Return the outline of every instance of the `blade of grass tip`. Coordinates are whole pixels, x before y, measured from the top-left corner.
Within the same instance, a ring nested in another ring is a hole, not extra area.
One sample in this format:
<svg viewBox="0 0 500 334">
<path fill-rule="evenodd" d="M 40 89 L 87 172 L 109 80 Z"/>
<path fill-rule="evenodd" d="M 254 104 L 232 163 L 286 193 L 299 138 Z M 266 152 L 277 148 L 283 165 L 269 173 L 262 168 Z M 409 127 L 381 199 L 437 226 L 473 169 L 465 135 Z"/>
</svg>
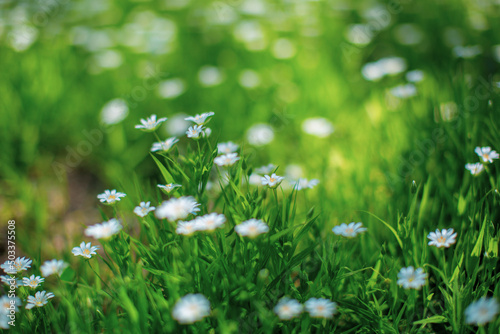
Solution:
<svg viewBox="0 0 500 334">
<path fill-rule="evenodd" d="M 359 210 L 359 212 L 363 212 L 368 214 L 372 216 L 384 224 L 393 234 L 397 240 L 400 247 L 403 249 L 403 244 L 395 229 L 390 225 L 386 222 L 377 216 L 373 214 L 370 212 L 362 210 Z"/>
</svg>

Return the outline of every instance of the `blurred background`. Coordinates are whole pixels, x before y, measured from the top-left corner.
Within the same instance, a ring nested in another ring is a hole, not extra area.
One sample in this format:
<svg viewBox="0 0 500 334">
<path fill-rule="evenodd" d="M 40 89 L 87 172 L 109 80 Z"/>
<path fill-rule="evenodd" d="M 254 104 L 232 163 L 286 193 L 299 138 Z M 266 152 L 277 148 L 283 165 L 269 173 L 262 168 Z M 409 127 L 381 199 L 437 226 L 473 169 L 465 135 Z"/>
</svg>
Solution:
<svg viewBox="0 0 500 334">
<path fill-rule="evenodd" d="M 410 192 L 413 180 L 420 186 L 433 174 L 435 182 L 429 186 L 430 210 L 439 216 L 442 206 L 454 211 L 465 173 L 464 164 L 475 158 L 474 147 L 482 144 L 500 148 L 498 130 L 498 94 L 500 90 L 500 0 L 455 1 L 425 0 L 360 1 L 182 0 L 146 1 L 80 0 L 14 1 L 4 0 L 0 2 L 0 176 L 0 227 L 4 236 L 8 219 L 17 219 L 19 253 L 55 256 L 80 242 L 82 226 L 101 222 L 96 195 L 107 189 L 130 190 L 135 181 L 152 189 L 161 179 L 148 153 L 154 138 L 133 128 L 141 119 L 153 114 L 169 119 L 159 131 L 159 137 L 178 136 L 180 149 L 187 144 L 185 116 L 214 110 L 211 135 L 222 141 L 235 141 L 254 167 L 275 163 L 281 176 L 318 178 L 321 182 L 307 200 L 318 203 L 326 227 L 360 218 L 356 210 L 367 210 L 383 217 L 394 217 Z M 2 236 L 1 259 L 5 256 L 5 241 Z"/>
</svg>

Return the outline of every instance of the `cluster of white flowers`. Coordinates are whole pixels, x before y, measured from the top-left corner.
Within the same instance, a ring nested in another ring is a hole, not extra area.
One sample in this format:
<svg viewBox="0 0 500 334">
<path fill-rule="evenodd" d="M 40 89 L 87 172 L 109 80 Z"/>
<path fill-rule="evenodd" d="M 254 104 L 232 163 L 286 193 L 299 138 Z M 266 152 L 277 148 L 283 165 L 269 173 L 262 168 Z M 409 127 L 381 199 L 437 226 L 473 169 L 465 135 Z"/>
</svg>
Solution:
<svg viewBox="0 0 500 334">
<path fill-rule="evenodd" d="M 218 228 L 223 228 L 226 221 L 226 217 L 222 214 L 215 213 L 211 213 L 206 215 L 198 217 L 190 221 L 185 222 L 180 220 L 177 225 L 176 232 L 177 234 L 186 235 L 190 235 L 197 231 L 205 231 L 210 232 L 215 230 Z"/>
<path fill-rule="evenodd" d="M 32 260 L 25 257 L 19 257 L 12 261 L 7 261 L 0 266 L 7 275 L 0 276 L 2 283 L 17 289 L 22 286 L 32 289 L 37 289 L 45 281 L 45 277 L 49 276 L 54 273 L 61 275 L 63 270 L 68 266 L 64 261 L 59 260 L 46 261 L 40 268 L 44 277 L 38 276 L 34 274 L 26 277 L 22 277 L 18 274 L 31 268 Z M 17 296 L 10 294 L 0 297 L 0 329 L 9 329 L 11 325 L 15 325 L 12 321 L 14 314 L 19 311 L 22 301 Z M 48 293 L 45 291 L 37 291 L 34 296 L 28 295 L 26 301 L 25 308 L 30 309 L 34 307 L 41 307 L 48 303 L 49 299 L 54 297 L 54 293 Z"/>
<path fill-rule="evenodd" d="M 465 166 L 466 169 L 469 170 L 472 175 L 476 176 L 482 173 L 485 169 L 485 164 L 493 163 L 493 160 L 499 159 L 499 155 L 496 151 L 491 149 L 491 147 L 476 147 L 475 152 L 479 157 L 483 161 L 476 163 L 467 163 Z"/>
<path fill-rule="evenodd" d="M 284 297 L 278 303 L 274 308 L 274 311 L 281 320 L 289 320 L 297 317 L 303 312 L 304 308 L 308 312 L 311 317 L 316 318 L 320 318 L 331 319 L 337 311 L 337 304 L 327 299 L 321 298 L 311 298 L 306 301 L 304 305 L 300 304 L 297 300 Z"/>
<path fill-rule="evenodd" d="M 156 209 L 155 214 L 157 218 L 162 219 L 167 219 L 172 222 L 179 220 L 185 219 L 191 214 L 195 214 L 200 211 L 199 204 L 192 196 L 186 196 L 188 197 L 173 198 L 160 204 L 160 206 Z"/>
<path fill-rule="evenodd" d="M 187 121 L 191 121 L 195 123 L 195 125 L 188 128 L 186 132 L 187 138 L 198 139 L 205 137 L 209 137 L 211 133 L 211 129 L 205 126 L 211 119 L 215 112 L 208 112 L 206 113 L 198 114 L 193 117 L 191 116 L 184 119 Z"/>
<path fill-rule="evenodd" d="M 237 162 L 240 158 L 237 153 L 239 146 L 233 142 L 229 141 L 230 142 L 225 142 L 217 144 L 218 152 L 221 155 L 215 158 L 214 161 L 215 164 L 222 167 L 231 166 Z"/>
</svg>

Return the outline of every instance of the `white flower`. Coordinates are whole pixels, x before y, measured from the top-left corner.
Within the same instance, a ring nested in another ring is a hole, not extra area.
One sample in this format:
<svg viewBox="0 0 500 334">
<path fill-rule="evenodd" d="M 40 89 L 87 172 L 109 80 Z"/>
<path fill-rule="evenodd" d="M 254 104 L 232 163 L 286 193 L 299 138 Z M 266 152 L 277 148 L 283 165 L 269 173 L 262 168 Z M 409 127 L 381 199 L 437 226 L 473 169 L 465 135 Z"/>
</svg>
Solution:
<svg viewBox="0 0 500 334">
<path fill-rule="evenodd" d="M 92 256 L 96 254 L 96 252 L 94 252 L 100 248 L 97 246 L 91 246 L 90 242 L 86 244 L 84 243 L 86 242 L 82 242 L 79 247 L 75 247 L 72 249 L 72 253 L 76 256 L 82 256 L 90 259 Z"/>
<path fill-rule="evenodd" d="M 179 141 L 176 137 L 171 137 L 166 140 L 161 142 L 157 142 L 153 143 L 151 150 L 151 152 L 155 152 L 160 151 L 165 153 L 169 151 L 173 146 L 173 145 Z"/>
<path fill-rule="evenodd" d="M 472 175 L 476 176 L 480 174 L 484 171 L 484 165 L 481 163 L 467 163 L 465 166 L 466 169 L 469 170 Z"/>
<path fill-rule="evenodd" d="M 273 129 L 270 125 L 266 124 L 255 124 L 247 130 L 247 139 L 250 144 L 256 146 L 262 146 L 267 144 L 274 140 L 274 133 Z"/>
<path fill-rule="evenodd" d="M 189 127 L 187 131 L 186 132 L 188 138 L 199 139 L 204 133 L 204 127 L 201 125 L 194 125 L 196 126 Z"/>
<path fill-rule="evenodd" d="M 19 310 L 18 305 L 21 305 L 21 300 L 17 297 L 12 298 L 7 295 L 3 295 L 5 296 L 0 297 L 0 314 L 9 312 L 11 305 L 14 305 L 14 309 L 13 307 L 14 312 L 18 312 Z"/>
<path fill-rule="evenodd" d="M 190 121 L 192 121 L 198 125 L 204 125 L 209 122 L 211 118 L 215 113 L 213 112 L 208 112 L 206 113 L 198 114 L 195 116 L 194 117 L 192 116 L 185 118 L 185 120 Z"/>
<path fill-rule="evenodd" d="M 305 302 L 305 308 L 307 312 L 309 312 L 310 316 L 316 318 L 332 318 L 335 313 L 336 313 L 337 309 L 337 304 L 327 299 L 319 298 L 320 299 L 315 298 L 311 298 Z"/>
<path fill-rule="evenodd" d="M 235 232 L 241 236 L 246 236 L 252 238 L 254 238 L 261 234 L 269 232 L 269 228 L 267 224 L 265 224 L 262 220 L 254 219 L 249 219 L 234 227 Z"/>
<path fill-rule="evenodd" d="M 223 228 L 226 220 L 226 217 L 222 214 L 215 213 L 211 213 L 197 218 L 195 221 L 196 226 L 196 230 L 201 231 L 213 231 L 218 228 Z"/>
<path fill-rule="evenodd" d="M 240 74 L 238 78 L 238 82 L 242 87 L 250 89 L 258 87 L 260 85 L 261 81 L 260 77 L 258 73 L 252 70 L 243 70 Z"/>
<path fill-rule="evenodd" d="M 185 89 L 186 91 L 185 82 L 181 79 L 177 78 L 173 78 L 163 81 L 162 81 L 158 84 L 158 88 L 157 91 L 159 96 L 166 99 L 172 99 L 177 97 L 184 93 Z"/>
<path fill-rule="evenodd" d="M 42 276 L 47 277 L 53 274 L 58 274 L 60 277 L 66 267 L 68 267 L 68 264 L 62 260 L 58 260 L 54 259 L 50 261 L 45 261 L 41 267 L 40 268 L 42 275 Z"/>
<path fill-rule="evenodd" d="M 494 159 L 499 159 L 499 155 L 496 151 L 492 150 L 491 151 L 491 147 L 477 147 L 476 146 L 475 151 L 479 157 L 484 161 L 482 162 L 487 162 L 492 163 Z"/>
<path fill-rule="evenodd" d="M 172 316 L 181 324 L 190 324 L 201 320 L 205 317 L 210 316 L 210 303 L 204 295 L 200 294 L 188 294 L 177 301 L 172 312 Z"/>
<path fill-rule="evenodd" d="M 172 192 L 175 188 L 180 187 L 182 187 L 182 185 L 170 183 L 165 185 L 158 184 L 157 187 L 164 191 L 164 192 L 168 194 L 168 193 Z"/>
<path fill-rule="evenodd" d="M 302 312 L 304 307 L 297 300 L 288 298 L 289 297 L 285 297 L 280 299 L 280 300 L 273 310 L 278 316 L 282 320 L 289 320 L 300 315 Z"/>
<path fill-rule="evenodd" d="M 16 288 L 20 287 L 18 286 L 23 286 L 23 282 L 22 279 L 16 279 L 15 277 L 8 275 L 4 275 L 0 276 L 0 281 L 7 285 L 12 285 Z"/>
<path fill-rule="evenodd" d="M 96 239 L 105 239 L 109 238 L 114 235 L 119 233 L 122 228 L 122 226 L 118 220 L 113 218 L 108 221 L 100 224 L 96 224 L 88 227 L 84 232 L 86 236 L 95 238 Z"/>
<path fill-rule="evenodd" d="M 284 179 L 284 177 L 279 176 L 274 173 L 271 176 L 267 175 L 261 178 L 262 185 L 267 185 L 271 188 L 275 188 L 281 184 L 281 183 Z"/>
<path fill-rule="evenodd" d="M 237 151 L 239 147 L 238 145 L 230 141 L 228 142 L 222 143 L 218 143 L 217 148 L 218 146 L 218 152 L 224 154 L 226 154 L 233 153 Z"/>
<path fill-rule="evenodd" d="M 44 278 L 43 278 L 39 276 L 32 275 L 28 278 L 29 277 L 24 277 L 23 280 L 23 284 L 24 286 L 28 286 L 32 288 L 36 288 L 40 284 L 43 282 L 44 282 Z"/>
<path fill-rule="evenodd" d="M 223 155 L 222 155 L 214 159 L 214 163 L 218 165 L 219 166 L 230 166 L 237 162 L 236 161 L 240 160 L 240 157 L 237 156 L 237 153 L 231 153 Z"/>
<path fill-rule="evenodd" d="M 198 73 L 198 79 L 202 86 L 206 87 L 210 87 L 218 85 L 223 82 L 224 78 L 224 74 L 222 72 L 219 68 L 212 66 L 205 66 L 201 67 Z"/>
<path fill-rule="evenodd" d="M 425 279 L 427 278 L 427 274 L 423 272 L 423 268 L 418 268 L 415 270 L 413 266 L 409 266 L 409 267 L 401 269 L 397 276 L 398 278 L 397 284 L 401 286 L 406 289 L 410 289 L 411 288 L 416 289 L 420 289 L 425 283 Z"/>
<path fill-rule="evenodd" d="M 205 127 L 207 128 L 204 128 L 202 135 L 203 137 L 207 138 L 211 135 L 212 131 L 211 128 Z"/>
<path fill-rule="evenodd" d="M 101 202 L 110 205 L 114 204 L 119 201 L 121 200 L 121 198 L 126 196 L 126 194 L 119 192 L 115 190 L 105 190 L 105 192 L 101 194 L 100 193 L 97 197 L 100 201 Z"/>
<path fill-rule="evenodd" d="M 121 99 L 122 98 L 117 98 L 106 103 L 103 107 L 101 111 L 101 120 L 104 124 L 111 125 L 116 124 L 120 122 L 128 116 L 129 110 L 128 106 L 125 100 Z"/>
<path fill-rule="evenodd" d="M 424 79 L 424 75 L 423 71 L 419 70 L 413 70 L 406 73 L 406 79 L 410 82 L 419 82 L 423 80 Z"/>
<path fill-rule="evenodd" d="M 461 58 L 468 59 L 473 58 L 478 55 L 482 53 L 482 49 L 481 46 L 477 45 L 471 46 L 464 46 L 458 45 L 453 48 L 453 53 L 457 58 Z"/>
<path fill-rule="evenodd" d="M 439 248 L 444 247 L 448 248 L 449 247 L 456 242 L 457 233 L 454 233 L 453 227 L 447 230 L 443 228 L 441 232 L 437 228 L 435 232 L 430 232 L 427 238 L 431 240 L 428 244 L 429 245 L 433 245 Z"/>
<path fill-rule="evenodd" d="M 277 166 L 273 164 L 268 164 L 255 169 L 255 172 L 262 175 L 269 174 L 274 170 L 275 170 Z"/>
<path fill-rule="evenodd" d="M 177 222 L 176 233 L 180 235 L 185 235 L 187 236 L 192 234 L 197 231 L 198 226 L 196 220 L 186 222 L 182 221 Z"/>
<path fill-rule="evenodd" d="M 46 291 L 37 291 L 34 297 L 32 296 L 28 296 L 27 299 L 27 303 L 25 307 L 26 309 L 30 309 L 36 306 L 37 307 L 41 307 L 48 303 L 48 299 L 53 298 L 55 294 L 51 293 L 47 293 Z"/>
<path fill-rule="evenodd" d="M 399 85 L 389 90 L 390 94 L 398 98 L 404 99 L 405 98 L 413 97 L 413 96 L 417 95 L 417 90 L 414 84 L 405 84 L 403 85 Z"/>
<path fill-rule="evenodd" d="M 306 133 L 321 138 L 325 138 L 329 136 L 334 132 L 334 128 L 331 122 L 324 118 L 318 117 L 313 118 L 308 118 L 302 122 L 302 130 Z"/>
<path fill-rule="evenodd" d="M 378 81 L 383 77 L 387 75 L 394 75 L 405 71 L 407 67 L 405 59 L 398 57 L 390 57 L 386 58 L 383 58 L 375 62 L 365 64 L 362 70 L 362 74 L 367 80 L 374 81 Z"/>
<path fill-rule="evenodd" d="M 482 325 L 492 321 L 499 312 L 499 305 L 495 298 L 482 297 L 478 300 L 472 303 L 466 308 L 465 312 L 466 320 L 465 318 L 466 323 L 471 324 Z"/>
<path fill-rule="evenodd" d="M 331 230 L 337 235 L 341 235 L 345 237 L 353 238 L 354 237 L 358 234 L 366 231 L 368 229 L 363 227 L 361 222 L 355 223 L 356 222 L 352 222 L 348 225 L 344 223 L 340 225 L 336 226 Z"/>
<path fill-rule="evenodd" d="M 166 218 L 170 221 L 174 221 L 186 218 L 190 214 L 194 214 L 200 210 L 198 207 L 200 204 L 196 202 L 194 198 L 190 196 L 187 197 L 173 198 L 167 201 L 165 201 L 159 206 L 155 212 L 157 218 L 163 219 Z"/>
<path fill-rule="evenodd" d="M 166 116 L 157 120 L 155 113 L 148 118 L 145 120 L 146 119 L 142 119 L 139 121 L 143 124 L 139 125 L 135 125 L 136 130 L 137 129 L 141 129 L 142 131 L 151 132 L 155 131 L 161 124 L 167 120 Z"/>
<path fill-rule="evenodd" d="M 14 261 L 10 261 L 8 260 L 0 266 L 4 271 L 5 273 L 10 274 L 15 274 L 21 271 L 26 270 L 31 267 L 32 260 L 28 258 L 22 257 L 23 258 L 17 257 Z"/>
<path fill-rule="evenodd" d="M 315 186 L 319 184 L 319 180 L 315 179 L 309 180 L 304 178 L 300 178 L 297 182 L 297 183 L 294 187 L 295 190 L 300 190 L 308 188 L 311 189 L 315 187 Z"/>
<path fill-rule="evenodd" d="M 147 202 L 140 202 L 140 205 L 135 207 L 134 209 L 134 213 L 138 216 L 140 217 L 144 217 L 148 215 L 149 213 L 150 212 L 155 210 L 156 209 L 153 205 L 153 207 L 150 206 L 150 202 L 149 201 Z"/>
</svg>

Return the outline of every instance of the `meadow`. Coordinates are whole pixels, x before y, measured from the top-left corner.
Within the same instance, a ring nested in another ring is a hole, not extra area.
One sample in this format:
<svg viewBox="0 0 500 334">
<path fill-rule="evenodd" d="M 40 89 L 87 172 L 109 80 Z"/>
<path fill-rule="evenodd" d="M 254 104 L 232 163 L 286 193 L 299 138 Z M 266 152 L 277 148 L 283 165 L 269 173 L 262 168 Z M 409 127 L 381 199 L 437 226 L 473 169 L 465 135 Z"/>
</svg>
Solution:
<svg viewBox="0 0 500 334">
<path fill-rule="evenodd" d="M 0 267 L 0 332 L 19 333 L 499 333 L 500 160 L 500 4 L 496 1 L 362 0 L 358 1 L 186 0 L 144 1 L 86 0 L 20 1 L 0 1 Z"/>
</svg>

